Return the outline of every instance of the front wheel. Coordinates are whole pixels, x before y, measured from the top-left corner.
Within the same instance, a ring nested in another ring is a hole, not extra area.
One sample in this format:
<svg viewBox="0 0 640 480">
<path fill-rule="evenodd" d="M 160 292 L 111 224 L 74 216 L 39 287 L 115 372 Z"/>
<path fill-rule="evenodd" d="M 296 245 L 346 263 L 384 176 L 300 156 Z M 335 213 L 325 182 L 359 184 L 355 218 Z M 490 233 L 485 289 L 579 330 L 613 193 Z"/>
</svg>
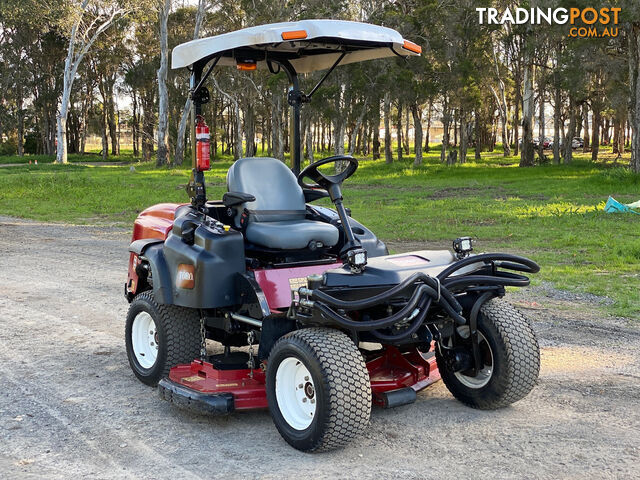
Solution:
<svg viewBox="0 0 640 480">
<path fill-rule="evenodd" d="M 267 366 L 266 380 L 268 404 L 275 425 L 285 440 L 295 448 L 304 451 L 331 450 L 345 445 L 363 431 L 369 421 L 371 406 L 371 391 L 368 372 L 361 354 L 351 339 L 340 331 L 326 328 L 306 328 L 289 333 L 281 338 L 272 349 Z"/>
<path fill-rule="evenodd" d="M 125 328 L 125 336 L 126 350 L 130 365 L 134 373 L 143 383 L 154 386 L 164 377 L 168 375 L 169 371 L 173 366 L 183 363 L 189 363 L 199 356 L 201 341 L 199 316 L 197 310 L 170 305 L 164 305 L 156 303 L 152 291 L 146 291 L 136 296 L 129 307 Z"/>
<path fill-rule="evenodd" d="M 529 322 L 522 313 L 506 301 L 494 299 L 482 305 L 478 319 L 478 334 L 480 355 L 483 365 L 474 377 L 470 371 L 452 371 L 441 354 L 440 349 L 436 349 L 437 364 L 443 381 L 451 393 L 460 401 L 472 407 L 482 409 L 494 409 L 506 406 L 523 398 L 531 391 L 539 375 L 540 355 L 537 339 Z M 469 326 L 461 326 L 456 329 L 457 343 L 464 345 L 469 342 Z"/>
</svg>

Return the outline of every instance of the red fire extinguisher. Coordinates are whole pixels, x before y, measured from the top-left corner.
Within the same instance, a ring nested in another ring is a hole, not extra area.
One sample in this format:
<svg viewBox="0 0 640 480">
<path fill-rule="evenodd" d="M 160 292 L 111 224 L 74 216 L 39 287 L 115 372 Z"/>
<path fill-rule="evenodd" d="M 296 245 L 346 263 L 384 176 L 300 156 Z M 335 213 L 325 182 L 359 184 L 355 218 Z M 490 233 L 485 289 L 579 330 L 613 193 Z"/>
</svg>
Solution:
<svg viewBox="0 0 640 480">
<path fill-rule="evenodd" d="M 199 115 L 197 116 L 196 131 L 196 151 L 197 167 L 198 171 L 203 171 L 210 170 L 210 133 L 209 128 L 206 124 L 203 116 Z"/>
</svg>

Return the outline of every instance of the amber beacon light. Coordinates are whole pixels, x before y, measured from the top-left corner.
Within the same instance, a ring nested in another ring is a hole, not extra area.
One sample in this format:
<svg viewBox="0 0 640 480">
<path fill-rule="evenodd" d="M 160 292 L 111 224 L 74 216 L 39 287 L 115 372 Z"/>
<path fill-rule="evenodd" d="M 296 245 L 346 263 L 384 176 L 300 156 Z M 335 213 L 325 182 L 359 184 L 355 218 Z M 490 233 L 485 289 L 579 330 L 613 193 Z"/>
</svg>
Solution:
<svg viewBox="0 0 640 480">
<path fill-rule="evenodd" d="M 307 32 L 304 30 L 294 30 L 296 31 L 292 31 L 282 32 L 281 36 L 283 40 L 297 40 L 306 39 L 307 37 Z"/>
</svg>

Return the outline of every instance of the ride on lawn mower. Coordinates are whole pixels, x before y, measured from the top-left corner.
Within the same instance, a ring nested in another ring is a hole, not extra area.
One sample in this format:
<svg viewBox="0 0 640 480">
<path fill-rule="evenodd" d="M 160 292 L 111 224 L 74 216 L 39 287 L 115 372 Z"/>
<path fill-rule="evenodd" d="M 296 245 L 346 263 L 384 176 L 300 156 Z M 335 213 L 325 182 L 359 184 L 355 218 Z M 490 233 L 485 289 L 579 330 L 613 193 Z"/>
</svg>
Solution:
<svg viewBox="0 0 640 480">
<path fill-rule="evenodd" d="M 391 29 L 357 22 L 309 20 L 254 27 L 182 44 L 172 51 L 172 68 L 189 67 L 192 107 L 193 169 L 188 188 L 191 204 L 157 204 L 142 212 L 135 222 L 125 294 L 131 304 L 126 321 L 126 348 L 131 367 L 142 383 L 157 385 L 161 397 L 178 405 L 208 414 L 226 414 L 236 411 L 268 407 L 279 432 L 290 445 L 303 451 L 326 450 L 344 446 L 368 425 L 372 404 L 387 408 L 415 402 L 416 392 L 441 378 L 454 396 L 471 407 L 486 409 L 501 408 L 524 397 L 533 387 L 539 372 L 539 346 L 529 321 L 502 298 L 507 286 L 523 287 L 530 283 L 524 273 L 539 272 L 536 262 L 508 253 L 472 254 L 472 240 L 465 236 L 454 241 L 453 250 L 419 251 L 389 256 L 386 246 L 370 230 L 352 218 L 343 203 L 342 183 L 357 171 L 358 160 L 341 154 L 312 163 L 301 171 L 300 110 L 337 65 L 384 57 L 420 55 L 420 48 Z M 219 201 L 207 201 L 203 171 L 210 169 L 207 132 L 201 112 L 210 97 L 204 83 L 216 65 L 234 65 L 243 70 L 266 68 L 272 73 L 285 72 L 290 82 L 288 101 L 293 110 L 292 170 L 275 158 L 245 158 L 235 161 L 227 173 L 227 191 Z M 319 83 L 306 94 L 299 89 L 298 74 L 327 69 Z M 207 353 L 207 339 L 220 343 L 219 353 Z M 311 204 L 321 198 L 329 198 L 335 209 Z"/>
</svg>

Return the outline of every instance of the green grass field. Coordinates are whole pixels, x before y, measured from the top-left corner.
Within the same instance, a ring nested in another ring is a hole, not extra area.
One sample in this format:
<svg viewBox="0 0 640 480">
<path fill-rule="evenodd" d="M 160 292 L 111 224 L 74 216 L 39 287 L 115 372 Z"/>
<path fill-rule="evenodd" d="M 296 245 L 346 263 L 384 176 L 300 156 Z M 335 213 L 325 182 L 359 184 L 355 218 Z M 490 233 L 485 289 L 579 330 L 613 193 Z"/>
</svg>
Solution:
<svg viewBox="0 0 640 480">
<path fill-rule="evenodd" d="M 133 155 L 131 150 L 123 150 L 119 156 L 115 157 L 108 157 L 105 161 L 98 152 L 89 152 L 86 154 L 68 154 L 68 161 L 71 163 L 83 163 L 104 162 L 108 163 L 117 162 L 126 162 L 128 163 L 137 162 L 137 159 Z M 39 155 L 25 155 L 21 157 L 17 155 L 0 156 L 0 165 L 17 164 L 29 164 L 30 161 L 34 165 L 36 161 L 40 164 L 44 165 L 52 163 L 55 160 L 53 156 L 37 154 Z"/>
<path fill-rule="evenodd" d="M 345 203 L 352 208 L 353 216 L 376 232 L 384 241 L 410 241 L 415 249 L 421 241 L 432 248 L 438 245 L 448 248 L 453 238 L 464 235 L 476 236 L 478 251 L 504 250 L 528 255 L 543 266 L 533 282 L 550 281 L 558 288 L 609 296 L 615 302 L 606 309 L 615 314 L 640 320 L 640 216 L 629 214 L 605 214 L 603 208 L 609 194 L 626 203 L 640 199 L 640 178 L 609 161 L 596 164 L 587 161 L 586 155 L 577 154 L 572 166 L 541 166 L 524 169 L 517 167 L 518 159 L 484 153 L 482 162 L 449 167 L 441 166 L 436 150 L 431 150 L 422 167 L 414 168 L 410 159 L 388 165 L 381 161 L 362 160 L 359 171 L 344 184 Z M 141 210 L 157 202 L 188 202 L 184 188 L 189 176 L 189 169 L 157 169 L 152 165 L 134 163 L 135 171 L 130 171 L 130 165 L 109 166 L 47 165 L 37 165 L 0 168 L 0 213 L 8 215 L 49 221 L 91 224 L 114 224 L 128 227 Z M 225 176 L 231 160 L 217 161 L 207 176 L 209 198 L 219 198 L 225 190 Z"/>
</svg>

